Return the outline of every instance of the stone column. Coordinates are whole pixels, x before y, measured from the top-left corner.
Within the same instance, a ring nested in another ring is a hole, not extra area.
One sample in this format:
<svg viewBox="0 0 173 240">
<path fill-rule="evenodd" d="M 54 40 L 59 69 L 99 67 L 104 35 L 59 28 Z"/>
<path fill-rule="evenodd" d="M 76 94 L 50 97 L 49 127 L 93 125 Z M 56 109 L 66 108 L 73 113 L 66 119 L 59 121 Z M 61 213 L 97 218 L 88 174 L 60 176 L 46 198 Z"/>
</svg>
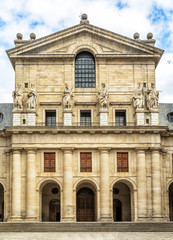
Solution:
<svg viewBox="0 0 173 240">
<path fill-rule="evenodd" d="M 21 150 L 13 150 L 12 170 L 12 197 L 11 202 L 12 200 L 12 206 L 11 210 L 12 210 L 11 216 L 11 220 L 21 220 Z"/>
<path fill-rule="evenodd" d="M 112 200 L 112 196 L 110 196 L 110 189 L 109 174 L 110 176 L 109 169 L 109 151 L 112 149 L 108 148 L 99 148 L 100 154 L 100 221 L 109 222 L 107 221 L 112 221 L 111 212 L 111 206 L 110 204 Z"/>
<path fill-rule="evenodd" d="M 138 212 L 138 221 L 145 221 L 147 216 L 147 186 L 146 171 L 146 167 L 145 150 L 143 149 L 136 149 L 137 151 L 137 204 Z"/>
<path fill-rule="evenodd" d="M 28 148 L 27 152 L 27 156 L 26 171 L 26 219 L 32 221 L 36 219 L 36 195 L 35 178 L 36 178 L 35 167 L 36 149 L 29 150 Z"/>
<path fill-rule="evenodd" d="M 161 179 L 160 158 L 160 154 L 159 150 L 155 149 L 153 149 L 152 152 L 152 198 L 152 220 L 156 220 L 157 221 L 161 220 L 162 216 L 162 201 L 161 184 Z"/>
<path fill-rule="evenodd" d="M 67 222 L 73 222 L 75 219 L 74 209 L 73 196 L 73 178 L 72 159 L 72 154 L 74 149 L 72 148 L 65 148 L 61 149 L 64 151 L 64 159 L 63 164 L 64 168 L 63 185 L 63 210 L 62 221 Z"/>
<path fill-rule="evenodd" d="M 7 221 L 9 219 L 10 215 L 10 153 L 8 150 L 6 153 L 6 175 L 5 173 L 6 181 L 6 193 L 4 190 L 4 220 Z"/>
</svg>

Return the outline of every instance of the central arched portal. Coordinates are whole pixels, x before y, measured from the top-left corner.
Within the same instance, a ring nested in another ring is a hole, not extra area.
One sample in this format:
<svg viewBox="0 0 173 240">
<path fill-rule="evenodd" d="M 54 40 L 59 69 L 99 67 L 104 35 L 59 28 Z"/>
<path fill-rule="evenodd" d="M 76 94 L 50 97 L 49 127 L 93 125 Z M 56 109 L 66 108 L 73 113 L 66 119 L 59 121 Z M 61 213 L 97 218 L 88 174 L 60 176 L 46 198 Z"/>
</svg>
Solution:
<svg viewBox="0 0 173 240">
<path fill-rule="evenodd" d="M 61 217 L 60 210 L 61 209 L 60 204 L 60 188 L 58 184 L 54 183 L 48 183 L 43 187 L 42 192 L 42 221 L 50 221 L 55 222 L 60 221 Z"/>
<path fill-rule="evenodd" d="M 77 221 L 95 221 L 95 198 L 93 190 L 88 187 L 82 187 L 84 188 L 80 188 L 77 193 Z"/>
<path fill-rule="evenodd" d="M 130 189 L 126 184 L 121 182 L 118 182 L 114 184 L 113 189 L 113 215 L 114 221 L 131 221 L 131 194 Z"/>
</svg>

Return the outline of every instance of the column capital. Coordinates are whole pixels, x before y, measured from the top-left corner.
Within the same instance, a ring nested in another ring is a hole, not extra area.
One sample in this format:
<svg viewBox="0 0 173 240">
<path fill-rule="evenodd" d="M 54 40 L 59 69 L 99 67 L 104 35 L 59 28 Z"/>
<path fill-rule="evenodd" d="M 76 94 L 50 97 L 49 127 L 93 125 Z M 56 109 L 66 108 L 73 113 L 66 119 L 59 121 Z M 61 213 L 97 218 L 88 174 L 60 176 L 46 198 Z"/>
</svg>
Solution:
<svg viewBox="0 0 173 240">
<path fill-rule="evenodd" d="M 111 148 L 102 147 L 97 149 L 102 153 L 106 152 L 110 152 L 111 150 Z"/>
<path fill-rule="evenodd" d="M 37 149 L 38 148 L 24 148 L 24 151 L 26 151 L 28 155 L 29 154 L 36 153 Z"/>
<path fill-rule="evenodd" d="M 137 147 L 139 148 L 135 148 L 135 149 L 137 153 L 144 152 L 145 152 L 149 149 L 146 147 Z"/>
<path fill-rule="evenodd" d="M 163 149 L 160 147 L 151 147 L 150 150 L 152 152 L 159 152 Z"/>
<path fill-rule="evenodd" d="M 21 153 L 23 149 L 21 148 L 10 148 L 10 150 L 9 148 L 10 152 L 14 153 L 12 154 L 17 154 Z"/>
<path fill-rule="evenodd" d="M 71 152 L 71 154 L 74 150 L 74 148 L 66 147 L 65 148 L 61 148 L 62 151 L 65 152 Z"/>
</svg>

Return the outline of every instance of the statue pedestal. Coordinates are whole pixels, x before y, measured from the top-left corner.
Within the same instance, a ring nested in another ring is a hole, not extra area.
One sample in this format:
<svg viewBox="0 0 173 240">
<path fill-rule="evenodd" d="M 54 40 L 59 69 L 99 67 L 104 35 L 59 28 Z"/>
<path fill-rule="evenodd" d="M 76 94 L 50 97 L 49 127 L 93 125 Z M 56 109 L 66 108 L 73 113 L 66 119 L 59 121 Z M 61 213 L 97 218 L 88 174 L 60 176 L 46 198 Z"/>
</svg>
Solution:
<svg viewBox="0 0 173 240">
<path fill-rule="evenodd" d="M 145 118 L 144 113 L 144 109 L 137 109 L 136 112 L 136 122 L 137 126 L 144 126 L 145 124 Z"/>
<path fill-rule="evenodd" d="M 72 110 L 70 109 L 64 109 L 64 126 L 72 126 Z"/>
<path fill-rule="evenodd" d="M 108 109 L 100 109 L 99 113 L 100 115 L 100 126 L 108 126 L 108 113 L 109 113 Z"/>
<path fill-rule="evenodd" d="M 151 110 L 151 125 L 154 126 L 158 126 L 159 124 L 159 113 L 158 109 L 153 110 L 155 109 Z"/>
<path fill-rule="evenodd" d="M 36 114 L 35 110 L 27 110 L 27 125 L 30 126 L 35 126 L 36 124 Z"/>
<path fill-rule="evenodd" d="M 14 110 L 12 111 L 13 117 L 13 126 L 20 126 L 21 124 L 21 111 L 23 110 Z"/>
</svg>

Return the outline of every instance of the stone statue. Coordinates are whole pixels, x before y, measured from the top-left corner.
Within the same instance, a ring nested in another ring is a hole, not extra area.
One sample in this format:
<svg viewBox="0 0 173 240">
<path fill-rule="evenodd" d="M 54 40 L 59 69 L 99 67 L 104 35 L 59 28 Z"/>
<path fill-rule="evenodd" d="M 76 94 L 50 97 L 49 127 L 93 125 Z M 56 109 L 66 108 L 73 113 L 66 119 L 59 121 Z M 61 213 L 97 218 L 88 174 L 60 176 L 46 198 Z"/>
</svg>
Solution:
<svg viewBox="0 0 173 240">
<path fill-rule="evenodd" d="M 35 89 L 34 90 L 34 85 L 31 85 L 31 88 L 27 95 L 27 110 L 35 110 L 36 109 L 37 99 L 37 93 Z"/>
<path fill-rule="evenodd" d="M 13 105 L 15 110 L 22 110 L 23 108 L 23 90 L 22 92 L 21 87 L 22 86 L 18 85 L 16 90 L 12 92 L 14 93 L 12 93 L 13 99 Z"/>
<path fill-rule="evenodd" d="M 107 109 L 108 107 L 109 93 L 107 88 L 106 87 L 105 83 L 102 83 L 102 88 L 99 90 L 98 95 L 100 107 L 101 108 Z"/>
<path fill-rule="evenodd" d="M 159 95 L 159 90 L 158 92 L 154 86 L 153 84 L 149 89 L 148 87 L 147 94 L 147 99 L 146 97 L 147 102 L 147 106 L 149 110 L 154 109 L 158 109 Z"/>
<path fill-rule="evenodd" d="M 133 100 L 133 103 L 134 107 L 138 109 L 143 108 L 144 108 L 144 96 L 142 88 L 141 89 L 140 84 L 138 84 L 138 86 L 134 91 L 133 98 L 132 96 Z"/>
<path fill-rule="evenodd" d="M 71 109 L 72 105 L 71 107 L 71 99 L 73 96 L 72 89 L 69 89 L 68 83 L 67 85 L 66 83 L 65 89 L 63 95 L 63 103 L 64 109 Z"/>
</svg>

